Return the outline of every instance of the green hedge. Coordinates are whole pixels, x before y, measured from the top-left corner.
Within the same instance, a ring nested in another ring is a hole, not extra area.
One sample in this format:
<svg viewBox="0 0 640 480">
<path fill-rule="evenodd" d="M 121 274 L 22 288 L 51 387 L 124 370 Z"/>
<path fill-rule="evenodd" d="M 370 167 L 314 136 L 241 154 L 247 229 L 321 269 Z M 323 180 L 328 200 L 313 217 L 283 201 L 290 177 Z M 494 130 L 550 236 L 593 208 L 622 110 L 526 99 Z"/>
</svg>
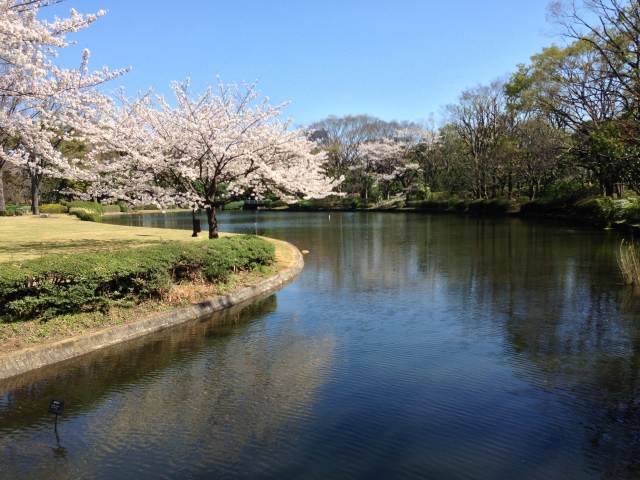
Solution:
<svg viewBox="0 0 640 480">
<path fill-rule="evenodd" d="M 70 209 L 75 208 L 79 208 L 95 212 L 101 215 L 104 213 L 104 208 L 100 203 L 89 201 L 73 200 L 75 201 L 67 202 L 66 204 Z"/>
<path fill-rule="evenodd" d="M 98 222 L 102 222 L 102 215 L 94 210 L 86 209 L 87 208 L 71 207 L 68 213 L 77 217 L 81 220 L 85 221 Z"/>
<path fill-rule="evenodd" d="M 28 205 L 21 205 L 7 204 L 4 212 L 0 212 L 0 215 L 5 216 L 20 216 L 27 215 L 31 214 L 31 207 Z"/>
<path fill-rule="evenodd" d="M 119 205 L 102 205 L 103 212 L 106 213 L 120 213 L 121 211 L 121 209 Z"/>
<path fill-rule="evenodd" d="M 160 210 L 160 209 L 157 205 L 153 204 L 146 204 L 142 205 L 137 205 L 134 207 L 133 208 L 134 211 L 149 210 Z"/>
<path fill-rule="evenodd" d="M 63 213 L 67 213 L 68 209 L 65 205 L 59 204 L 42 204 L 39 209 L 41 214 L 42 213 L 57 214 Z"/>
<path fill-rule="evenodd" d="M 224 205 L 224 210 L 242 210 L 244 206 L 244 202 L 245 201 L 241 200 L 239 201 L 235 201 L 229 202 Z"/>
<path fill-rule="evenodd" d="M 249 236 L 238 236 L 219 240 L 188 243 L 177 242 L 105 253 L 82 253 L 64 256 L 49 256 L 16 264 L 3 264 L 0 270 L 0 319 L 6 322 L 36 318 L 47 318 L 59 314 L 107 310 L 110 304 L 120 301 L 139 302 L 147 298 L 158 297 L 169 290 L 173 283 L 196 277 L 202 277 L 211 282 L 224 281 L 232 271 L 247 269 L 272 263 L 275 256 L 274 246 L 263 239 Z"/>
</svg>

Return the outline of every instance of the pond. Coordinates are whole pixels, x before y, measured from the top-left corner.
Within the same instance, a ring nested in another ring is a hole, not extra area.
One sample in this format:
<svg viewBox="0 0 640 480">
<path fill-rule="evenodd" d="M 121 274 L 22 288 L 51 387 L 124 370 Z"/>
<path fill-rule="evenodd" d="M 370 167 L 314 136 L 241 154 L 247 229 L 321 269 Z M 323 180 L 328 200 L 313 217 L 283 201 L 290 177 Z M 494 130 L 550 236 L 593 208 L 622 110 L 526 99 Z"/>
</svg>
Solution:
<svg viewBox="0 0 640 480">
<path fill-rule="evenodd" d="M 486 219 L 401 213 L 346 213 L 232 212 L 221 214 L 222 230 L 262 234 L 283 239 L 309 251 L 304 272 L 284 289 L 249 306 L 227 312 L 207 321 L 176 328 L 0 385 L 0 478 L 199 478 L 264 477 L 287 478 L 467 478 L 504 479 L 633 478 L 640 475 L 640 300 L 620 282 L 615 253 L 620 240 L 616 233 L 510 219 Z M 191 229 L 190 213 L 110 217 L 114 223 Z M 67 404 L 56 431 L 47 408 L 50 398 L 63 398 Z"/>
</svg>

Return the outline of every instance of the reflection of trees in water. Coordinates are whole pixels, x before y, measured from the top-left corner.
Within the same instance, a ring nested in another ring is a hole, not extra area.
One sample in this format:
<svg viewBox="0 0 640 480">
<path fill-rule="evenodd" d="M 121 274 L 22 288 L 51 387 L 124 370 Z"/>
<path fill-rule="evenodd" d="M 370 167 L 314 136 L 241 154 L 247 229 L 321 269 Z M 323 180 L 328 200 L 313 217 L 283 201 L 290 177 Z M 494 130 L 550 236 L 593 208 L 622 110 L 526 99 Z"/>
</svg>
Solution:
<svg viewBox="0 0 640 480">
<path fill-rule="evenodd" d="M 640 473 L 640 299 L 618 283 L 615 259 L 615 239 L 603 237 L 599 241 L 583 231 L 556 239 L 542 226 L 526 225 L 525 235 L 516 223 L 484 231 L 480 227 L 469 247 L 466 267 L 455 259 L 448 262 L 448 288 L 459 288 L 467 323 L 491 321 L 496 332 L 505 335 L 513 364 L 522 378 L 542 389 L 550 390 L 576 413 L 576 428 L 583 428 L 585 435 L 584 447 L 590 462 L 611 479 Z M 451 276 L 453 269 L 464 277 Z M 478 326 L 474 325 L 469 329 L 477 332 Z"/>
<path fill-rule="evenodd" d="M 640 365 L 640 299 L 620 285 L 615 257 L 617 235 L 578 229 L 568 229 L 559 225 L 511 220 L 486 220 L 451 216 L 437 217 L 414 215 L 333 215 L 331 229 L 311 229 L 298 233 L 298 242 L 311 245 L 312 255 L 305 259 L 314 265 L 302 280 L 310 288 L 319 285 L 335 290 L 358 291 L 403 292 L 414 286 L 431 295 L 441 290 L 449 306 L 455 298 L 457 314 L 469 334 L 483 333 L 507 340 L 507 353 L 520 376 L 530 383 L 553 393 L 576 413 L 576 428 L 584 431 L 587 456 L 596 468 L 614 477 L 640 468 L 640 396 L 638 376 Z"/>
<path fill-rule="evenodd" d="M 117 467 L 121 461 L 142 469 L 147 461 L 163 463 L 169 459 L 155 456 L 159 452 L 173 452 L 173 459 L 183 461 L 196 452 L 200 457 L 192 459 L 193 464 L 228 461 L 252 444 L 266 441 L 283 432 L 287 418 L 303 418 L 312 406 L 315 393 L 324 380 L 332 358 L 333 342 L 332 338 L 310 339 L 296 332 L 295 319 L 277 326 L 276 332 L 251 331 L 237 326 L 276 309 L 275 296 L 241 310 L 232 310 L 209 322 L 196 323 L 159 334 L 117 351 L 111 351 L 86 363 L 68 366 L 68 371 L 54 379 L 47 379 L 10 391 L 0 413 L 0 453 L 0 477 L 31 471 L 44 478 L 64 478 L 65 465 L 86 469 L 92 465 Z M 62 443 L 71 436 L 72 459 L 52 461 L 47 428 L 51 421 L 41 400 L 57 396 L 68 400 L 61 427 Z M 34 444 L 39 444 L 44 448 L 34 449 Z M 44 443 L 34 437 L 46 438 Z"/>
</svg>

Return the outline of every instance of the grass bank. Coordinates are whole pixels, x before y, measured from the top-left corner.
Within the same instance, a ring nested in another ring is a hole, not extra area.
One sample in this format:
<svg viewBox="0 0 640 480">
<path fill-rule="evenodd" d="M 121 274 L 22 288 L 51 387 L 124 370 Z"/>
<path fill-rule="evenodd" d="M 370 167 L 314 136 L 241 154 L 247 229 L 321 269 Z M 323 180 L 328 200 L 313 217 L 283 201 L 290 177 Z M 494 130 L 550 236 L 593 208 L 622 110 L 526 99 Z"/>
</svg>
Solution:
<svg viewBox="0 0 640 480">
<path fill-rule="evenodd" d="M 150 315 L 184 306 L 255 284 L 292 262 L 291 254 L 283 243 L 257 237 L 228 235 L 217 241 L 191 238 L 189 231 L 97 224 L 62 215 L 47 218 L 29 217 L 0 218 L 0 352 L 4 353 L 40 343 L 50 342 L 98 330 L 102 328 L 136 321 Z"/>
</svg>

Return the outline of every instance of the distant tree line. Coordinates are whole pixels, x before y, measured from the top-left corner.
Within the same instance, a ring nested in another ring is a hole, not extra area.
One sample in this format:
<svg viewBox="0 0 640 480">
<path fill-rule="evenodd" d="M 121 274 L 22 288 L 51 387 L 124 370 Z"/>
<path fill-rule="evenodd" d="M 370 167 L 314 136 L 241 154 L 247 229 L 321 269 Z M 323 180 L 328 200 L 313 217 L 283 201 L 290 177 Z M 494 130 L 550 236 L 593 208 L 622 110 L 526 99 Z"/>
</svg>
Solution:
<svg viewBox="0 0 640 480">
<path fill-rule="evenodd" d="M 560 27 L 565 39 L 564 46 L 551 46 L 534 55 L 528 64 L 519 66 L 508 78 L 463 91 L 456 104 L 448 106 L 446 121 L 440 128 L 428 128 L 412 123 L 388 122 L 368 116 L 331 117 L 311 125 L 311 135 L 328 152 L 327 170 L 335 177 L 344 176 L 340 191 L 374 201 L 392 195 L 428 196 L 430 192 L 440 192 L 480 199 L 524 197 L 534 199 L 555 189 L 582 188 L 608 196 L 622 196 L 626 188 L 640 191 L 640 2 L 617 0 L 584 0 L 581 4 L 555 2 L 549 7 L 555 22 Z"/>
</svg>

